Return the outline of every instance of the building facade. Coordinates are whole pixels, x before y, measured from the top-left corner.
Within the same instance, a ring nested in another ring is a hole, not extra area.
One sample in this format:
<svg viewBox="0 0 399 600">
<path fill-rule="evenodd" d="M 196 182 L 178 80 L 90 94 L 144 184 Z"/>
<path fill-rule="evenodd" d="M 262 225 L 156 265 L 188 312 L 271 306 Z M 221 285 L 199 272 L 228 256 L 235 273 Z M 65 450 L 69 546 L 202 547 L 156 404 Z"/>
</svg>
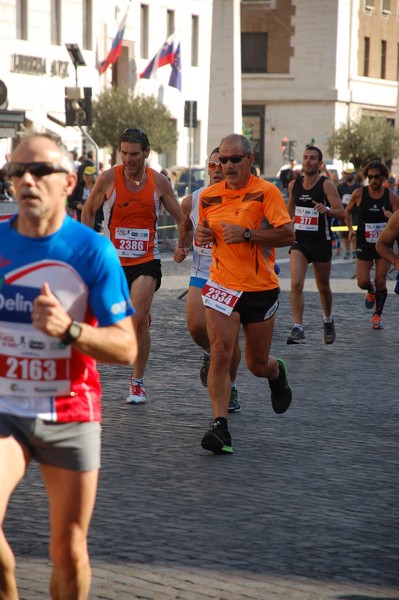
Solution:
<svg viewBox="0 0 399 600">
<path fill-rule="evenodd" d="M 297 160 L 306 144 L 313 141 L 325 152 L 332 131 L 347 120 L 366 115 L 382 115 L 395 122 L 397 110 L 399 55 L 399 0 L 186 0 L 109 0 L 0 0 L 0 34 L 2 42 L 0 57 L 0 109 L 25 113 L 23 128 L 48 129 L 60 134 L 68 146 L 83 151 L 87 143 L 77 127 L 65 127 L 65 87 L 79 86 L 91 88 L 94 99 L 109 86 L 116 85 L 136 94 L 153 95 L 169 109 L 178 135 L 177 147 L 166 155 L 152 157 L 154 166 L 204 164 L 209 151 L 228 133 L 243 131 L 252 139 L 262 174 L 275 175 L 283 161 L 281 140 L 287 139 Z M 156 78 L 142 79 L 138 76 L 172 33 L 180 43 L 182 91 L 168 85 L 172 66 L 166 65 L 158 69 Z M 100 75 L 98 67 L 107 56 L 126 11 L 126 23 L 119 60 Z M 0 113 L 0 158 L 13 147 L 13 138 Z M 68 43 L 77 44 L 86 65 L 75 68 L 66 47 Z M 184 115 L 187 102 L 196 103 L 197 127 L 186 127 Z M 110 155 L 104 150 L 101 159 L 107 167 Z"/>
<path fill-rule="evenodd" d="M 364 116 L 383 116 L 394 121 L 397 106 L 399 58 L 399 0 L 251 0 L 241 0 L 242 93 L 244 130 L 252 136 L 261 170 L 268 175 L 274 175 L 284 161 L 281 150 L 283 137 L 293 143 L 291 147 L 294 158 L 300 159 L 305 145 L 314 142 L 326 153 L 328 139 L 334 130 L 347 120 Z"/>
<path fill-rule="evenodd" d="M 91 87 L 93 100 L 108 86 L 117 85 L 135 94 L 153 95 L 170 110 L 178 135 L 176 150 L 165 156 L 151 156 L 155 166 L 185 165 L 204 162 L 208 151 L 208 124 L 213 0 L 191 0 L 187 3 L 176 0 L 145 0 L 141 2 L 125 0 L 105 2 L 92 0 L 0 0 L 0 34 L 2 42 L 2 51 L 0 55 L 0 78 L 7 93 L 7 100 L 0 103 L 0 109 L 11 111 L 24 111 L 26 118 L 19 130 L 33 128 L 58 132 L 70 148 L 84 149 L 86 142 L 78 127 L 65 127 L 65 87 Z M 138 76 L 172 33 L 180 43 L 182 68 L 182 91 L 168 85 L 172 65 L 159 68 L 155 79 L 142 79 Z M 98 67 L 107 56 L 125 14 L 127 14 L 121 54 L 117 62 L 100 75 Z M 0 154 L 9 152 L 13 145 L 13 133 L 0 125 Z M 184 116 L 186 102 L 196 102 L 197 127 L 185 127 Z M 66 47 L 70 43 L 77 44 L 85 65 L 75 68 Z M 239 17 L 239 0 L 234 0 L 236 7 L 235 15 Z M 104 153 L 102 158 L 106 166 L 110 154 Z M 134 122 L 125 125 L 135 127 Z M 225 3 L 231 0 L 220 0 Z"/>
</svg>

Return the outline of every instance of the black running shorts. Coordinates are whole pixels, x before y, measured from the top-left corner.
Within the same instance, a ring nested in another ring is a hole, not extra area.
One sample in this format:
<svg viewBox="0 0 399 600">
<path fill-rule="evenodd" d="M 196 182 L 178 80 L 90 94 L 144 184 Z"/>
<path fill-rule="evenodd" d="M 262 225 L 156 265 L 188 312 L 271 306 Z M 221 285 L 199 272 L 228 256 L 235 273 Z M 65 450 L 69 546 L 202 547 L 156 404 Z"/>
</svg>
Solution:
<svg viewBox="0 0 399 600">
<path fill-rule="evenodd" d="M 279 304 L 279 288 L 274 288 L 276 289 L 258 292 L 243 292 L 233 310 L 239 313 L 241 322 L 243 324 L 261 322 L 269 319 L 274 315 L 278 308 Z"/>
<path fill-rule="evenodd" d="M 366 243 L 356 248 L 356 255 L 359 260 L 367 261 L 371 261 L 380 259 L 382 257 L 378 253 L 375 248 L 375 244 L 367 243 Z"/>
<path fill-rule="evenodd" d="M 332 240 L 328 240 L 324 242 L 311 242 L 307 243 L 299 242 L 295 241 L 289 252 L 296 251 L 300 251 L 305 257 L 309 263 L 317 263 L 315 262 L 326 263 L 332 261 Z"/>
<path fill-rule="evenodd" d="M 125 274 L 128 284 L 130 290 L 132 284 L 139 276 L 143 275 L 147 275 L 153 277 L 156 281 L 156 285 L 155 292 L 160 288 L 161 284 L 162 273 L 161 268 L 161 262 L 158 258 L 153 260 L 136 265 L 128 266 L 123 266 L 123 270 Z"/>
</svg>

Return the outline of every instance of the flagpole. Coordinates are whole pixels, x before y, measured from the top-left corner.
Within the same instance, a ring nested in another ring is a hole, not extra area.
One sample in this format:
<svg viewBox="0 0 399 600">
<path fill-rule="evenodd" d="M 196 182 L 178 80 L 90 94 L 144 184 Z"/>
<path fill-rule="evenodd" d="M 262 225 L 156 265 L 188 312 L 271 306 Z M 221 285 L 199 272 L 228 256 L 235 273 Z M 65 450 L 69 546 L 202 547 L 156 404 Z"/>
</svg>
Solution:
<svg viewBox="0 0 399 600">
<path fill-rule="evenodd" d="M 193 134 L 193 104 L 194 103 L 190 102 L 189 113 L 189 120 L 190 124 L 189 131 L 189 138 L 190 142 L 189 147 L 189 177 L 188 181 L 189 185 L 189 192 L 191 195 L 191 177 L 193 158 L 194 145 Z"/>
</svg>

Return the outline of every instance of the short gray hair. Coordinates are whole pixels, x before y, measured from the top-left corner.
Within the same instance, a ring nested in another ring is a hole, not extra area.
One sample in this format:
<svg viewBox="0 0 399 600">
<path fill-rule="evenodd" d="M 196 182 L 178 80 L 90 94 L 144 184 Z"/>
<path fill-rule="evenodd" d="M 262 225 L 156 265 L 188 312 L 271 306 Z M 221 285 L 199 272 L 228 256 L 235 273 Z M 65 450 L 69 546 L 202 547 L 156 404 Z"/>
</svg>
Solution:
<svg viewBox="0 0 399 600">
<path fill-rule="evenodd" d="M 61 137 L 54 133 L 48 132 L 43 133 L 35 131 L 30 131 L 25 134 L 21 136 L 19 144 L 24 141 L 38 138 L 42 138 L 47 139 L 53 142 L 58 149 L 60 153 L 61 160 L 60 161 L 62 166 L 66 168 L 70 172 L 74 172 L 74 167 L 72 155 L 62 140 Z"/>
<path fill-rule="evenodd" d="M 239 134 L 230 134 L 222 139 L 220 143 L 220 147 L 222 145 L 224 141 L 230 138 L 235 138 L 238 142 L 238 140 L 241 141 L 242 150 L 244 154 L 248 154 L 253 152 L 253 150 L 252 145 L 250 141 L 246 136 Z"/>
</svg>

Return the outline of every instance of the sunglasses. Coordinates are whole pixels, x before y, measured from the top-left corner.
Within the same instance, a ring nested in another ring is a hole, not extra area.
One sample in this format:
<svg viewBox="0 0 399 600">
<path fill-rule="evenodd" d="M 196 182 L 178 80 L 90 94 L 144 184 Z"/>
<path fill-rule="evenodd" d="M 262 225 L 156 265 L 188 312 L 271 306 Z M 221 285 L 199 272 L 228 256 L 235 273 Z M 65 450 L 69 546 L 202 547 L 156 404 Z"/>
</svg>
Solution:
<svg viewBox="0 0 399 600">
<path fill-rule="evenodd" d="M 237 164 L 242 161 L 243 158 L 248 156 L 248 153 L 242 155 L 238 155 L 238 154 L 227 157 L 228 156 L 219 156 L 219 162 L 223 164 L 227 164 L 229 161 L 234 164 Z"/>
<path fill-rule="evenodd" d="M 220 167 L 220 162 L 210 160 L 208 163 L 208 168 L 212 170 L 216 169 L 219 165 Z"/>
<path fill-rule="evenodd" d="M 127 128 L 122 132 L 121 136 L 126 136 L 126 135 L 140 143 L 145 143 L 147 147 L 148 146 L 150 145 L 149 142 L 147 135 L 140 129 L 138 128 Z"/>
<path fill-rule="evenodd" d="M 370 180 L 375 179 L 380 179 L 382 178 L 382 174 L 377 174 L 379 175 L 368 175 L 368 179 Z"/>
<path fill-rule="evenodd" d="M 35 177 L 39 178 L 56 173 L 69 173 L 69 171 L 60 165 L 52 163 L 46 162 L 33 162 L 29 163 L 17 162 L 13 162 L 8 165 L 7 170 L 7 175 L 10 177 L 14 177 L 18 178 L 22 177 L 27 173 L 29 173 Z"/>
</svg>

